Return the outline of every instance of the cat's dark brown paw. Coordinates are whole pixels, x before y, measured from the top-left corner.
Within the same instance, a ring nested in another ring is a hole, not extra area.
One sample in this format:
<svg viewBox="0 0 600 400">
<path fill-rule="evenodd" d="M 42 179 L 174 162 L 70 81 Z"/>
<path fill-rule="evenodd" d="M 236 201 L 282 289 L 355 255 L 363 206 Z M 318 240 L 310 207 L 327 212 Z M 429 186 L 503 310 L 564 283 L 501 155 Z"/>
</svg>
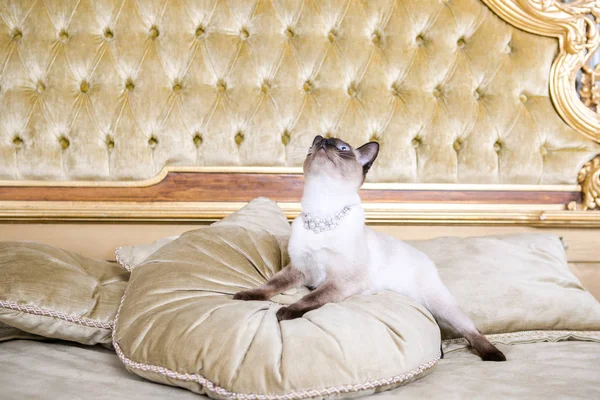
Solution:
<svg viewBox="0 0 600 400">
<path fill-rule="evenodd" d="M 494 351 L 490 351 L 485 353 L 481 355 L 482 360 L 485 361 L 503 362 L 507 360 L 505 356 L 500 350 L 496 349 Z"/>
<path fill-rule="evenodd" d="M 282 307 L 277 311 L 276 316 L 279 322 L 280 321 L 289 320 L 298 318 L 302 317 L 305 312 L 303 311 L 296 310 L 292 309 L 289 307 Z"/>
<path fill-rule="evenodd" d="M 264 291 L 260 290 L 248 290 L 246 291 L 242 291 L 237 293 L 233 296 L 233 300 L 251 301 L 252 300 L 268 300 L 268 296 Z"/>
</svg>

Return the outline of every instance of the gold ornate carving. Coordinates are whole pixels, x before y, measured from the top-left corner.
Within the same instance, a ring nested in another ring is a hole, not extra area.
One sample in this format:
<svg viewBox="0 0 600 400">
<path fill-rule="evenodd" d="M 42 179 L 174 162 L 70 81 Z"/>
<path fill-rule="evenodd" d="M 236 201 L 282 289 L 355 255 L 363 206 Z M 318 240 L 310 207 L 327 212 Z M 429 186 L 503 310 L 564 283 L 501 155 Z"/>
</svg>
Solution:
<svg viewBox="0 0 600 400">
<path fill-rule="evenodd" d="M 591 109 L 597 112 L 600 112 L 600 63 L 594 67 L 589 65 L 585 65 L 582 70 L 581 85 L 579 93 L 584 104 Z"/>
<path fill-rule="evenodd" d="M 589 71 L 588 63 L 590 58 L 600 45 L 600 35 L 596 24 L 600 17 L 600 0 L 575 0 L 569 3 L 565 3 L 557 0 L 483 0 L 492 10 L 507 22 L 519 28 L 535 34 L 559 38 L 559 53 L 553 63 L 550 73 L 550 95 L 557 110 L 566 123 L 587 137 L 600 143 L 600 114 L 587 107 L 577 94 L 575 82 L 578 71 L 582 69 Z"/>
<path fill-rule="evenodd" d="M 600 209 L 600 155 L 586 163 L 579 172 L 578 177 L 578 181 L 582 189 L 582 202 L 579 204 L 571 202 L 568 207 L 571 210 L 583 210 L 581 211 Z"/>
</svg>

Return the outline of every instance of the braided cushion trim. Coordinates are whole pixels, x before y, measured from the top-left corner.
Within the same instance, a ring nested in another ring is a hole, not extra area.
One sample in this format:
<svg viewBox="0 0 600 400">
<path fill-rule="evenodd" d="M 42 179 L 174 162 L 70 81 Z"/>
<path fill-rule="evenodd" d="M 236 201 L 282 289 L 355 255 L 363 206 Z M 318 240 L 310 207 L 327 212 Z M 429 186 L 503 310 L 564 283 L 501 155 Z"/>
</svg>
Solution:
<svg viewBox="0 0 600 400">
<path fill-rule="evenodd" d="M 45 316 L 59 319 L 84 326 L 97 328 L 111 330 L 113 329 L 114 325 L 113 323 L 108 323 L 97 321 L 83 317 L 71 316 L 61 312 L 37 307 L 37 306 L 26 305 L 0 300 L 0 307 L 14 310 L 24 312 L 29 314 Z"/>
<path fill-rule="evenodd" d="M 119 264 L 125 269 L 130 272 L 131 272 L 131 268 L 130 265 L 121 258 L 119 252 L 124 246 L 122 247 L 118 247 L 114 252 L 117 263 Z"/>
<path fill-rule="evenodd" d="M 600 341 L 600 331 L 586 331 L 564 330 L 532 330 L 530 331 L 522 331 L 506 333 L 488 334 L 483 335 L 492 343 L 509 345 L 516 342 L 529 341 L 539 341 L 556 342 L 567 336 L 580 340 Z M 469 345 L 468 341 L 464 338 L 457 338 L 442 340 L 443 344 L 460 344 Z"/>
<path fill-rule="evenodd" d="M 242 400 L 289 400 L 304 399 L 315 397 L 337 395 L 375 389 L 379 387 L 402 383 L 417 377 L 437 364 L 440 358 L 439 355 L 432 360 L 423 364 L 409 372 L 388 378 L 383 378 L 359 384 L 351 384 L 321 389 L 303 390 L 303 391 L 287 393 L 282 395 L 271 395 L 244 393 L 233 393 L 215 384 L 211 381 L 201 375 L 197 374 L 180 373 L 161 366 L 152 365 L 136 362 L 131 360 L 125 356 L 117 342 L 114 340 L 113 345 L 120 359 L 127 367 L 144 371 L 156 373 L 174 379 L 191 382 L 195 382 L 201 385 L 206 392 L 211 392 L 223 397 L 232 398 Z"/>
</svg>

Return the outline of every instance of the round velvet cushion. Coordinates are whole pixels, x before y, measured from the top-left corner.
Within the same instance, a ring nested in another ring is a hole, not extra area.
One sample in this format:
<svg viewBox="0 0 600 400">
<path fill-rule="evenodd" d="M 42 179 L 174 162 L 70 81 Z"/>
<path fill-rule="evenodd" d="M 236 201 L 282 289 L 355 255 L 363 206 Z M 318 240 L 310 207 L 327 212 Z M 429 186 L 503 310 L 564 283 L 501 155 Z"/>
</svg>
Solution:
<svg viewBox="0 0 600 400">
<path fill-rule="evenodd" d="M 113 345 L 129 371 L 151 380 L 181 387 L 216 398 L 277 399 L 342 396 L 388 389 L 414 380 L 436 364 L 439 358 L 440 334 L 438 326 L 427 310 L 407 298 L 391 292 L 351 297 L 339 303 L 332 303 L 309 312 L 299 319 L 277 322 L 276 311 L 284 304 L 288 304 L 305 295 L 308 289 L 296 290 L 276 296 L 270 301 L 241 301 L 231 299 L 236 292 L 261 285 L 282 268 L 286 257 L 276 238 L 265 230 L 249 230 L 239 226 L 214 226 L 189 232 L 162 247 L 134 269 L 117 318 Z"/>
</svg>

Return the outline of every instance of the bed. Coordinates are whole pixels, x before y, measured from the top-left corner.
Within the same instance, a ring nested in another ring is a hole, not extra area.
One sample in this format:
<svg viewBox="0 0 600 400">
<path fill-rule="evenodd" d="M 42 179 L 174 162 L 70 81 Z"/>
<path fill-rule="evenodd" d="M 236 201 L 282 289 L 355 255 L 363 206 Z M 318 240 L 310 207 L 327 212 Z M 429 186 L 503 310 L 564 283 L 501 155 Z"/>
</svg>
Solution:
<svg viewBox="0 0 600 400">
<path fill-rule="evenodd" d="M 548 232 L 564 239 L 570 269 L 590 293 L 600 300 L 600 127 L 598 69 L 593 60 L 600 43 L 597 21 L 600 9 L 596 1 L 519 0 L 352 1 L 179 2 L 161 1 L 4 2 L 0 4 L 0 169 L 0 241 L 36 241 L 101 260 L 113 261 L 116 247 L 152 242 L 211 224 L 235 212 L 259 195 L 275 200 L 290 221 L 300 212 L 303 157 L 315 134 L 340 137 L 356 146 L 371 140 L 380 142 L 380 155 L 361 191 L 368 225 L 404 240 Z M 589 341 L 500 345 L 513 363 L 483 366 L 467 348 L 448 351 L 435 370 L 419 381 L 375 396 L 420 398 L 541 397 L 598 398 L 600 345 Z M 193 393 L 148 382 L 127 373 L 112 350 L 60 342 L 17 340 L 0 342 L 2 398 L 57 398 L 198 397 Z"/>
<path fill-rule="evenodd" d="M 524 398 L 533 399 L 556 398 L 588 399 L 597 397 L 600 393 L 597 381 L 600 374 L 600 367 L 597 362 L 599 352 L 597 343 L 581 342 L 562 342 L 558 343 L 539 343 L 500 347 L 512 362 L 503 364 L 482 364 L 476 355 L 465 349 L 448 353 L 431 374 L 409 385 L 375 395 L 379 398 L 426 398 L 437 399 L 460 398 Z M 146 381 L 125 371 L 114 352 L 101 347 L 92 347 L 63 343 L 42 343 L 18 340 L 0 344 L 0 354 L 5 369 L 0 376 L 4 399 L 36 398 L 41 399 L 72 398 L 99 399 L 131 398 L 160 399 L 167 397 L 174 399 L 194 399 L 205 397 L 184 390 Z M 14 385 L 13 382 L 27 382 L 27 385 Z"/>
</svg>

